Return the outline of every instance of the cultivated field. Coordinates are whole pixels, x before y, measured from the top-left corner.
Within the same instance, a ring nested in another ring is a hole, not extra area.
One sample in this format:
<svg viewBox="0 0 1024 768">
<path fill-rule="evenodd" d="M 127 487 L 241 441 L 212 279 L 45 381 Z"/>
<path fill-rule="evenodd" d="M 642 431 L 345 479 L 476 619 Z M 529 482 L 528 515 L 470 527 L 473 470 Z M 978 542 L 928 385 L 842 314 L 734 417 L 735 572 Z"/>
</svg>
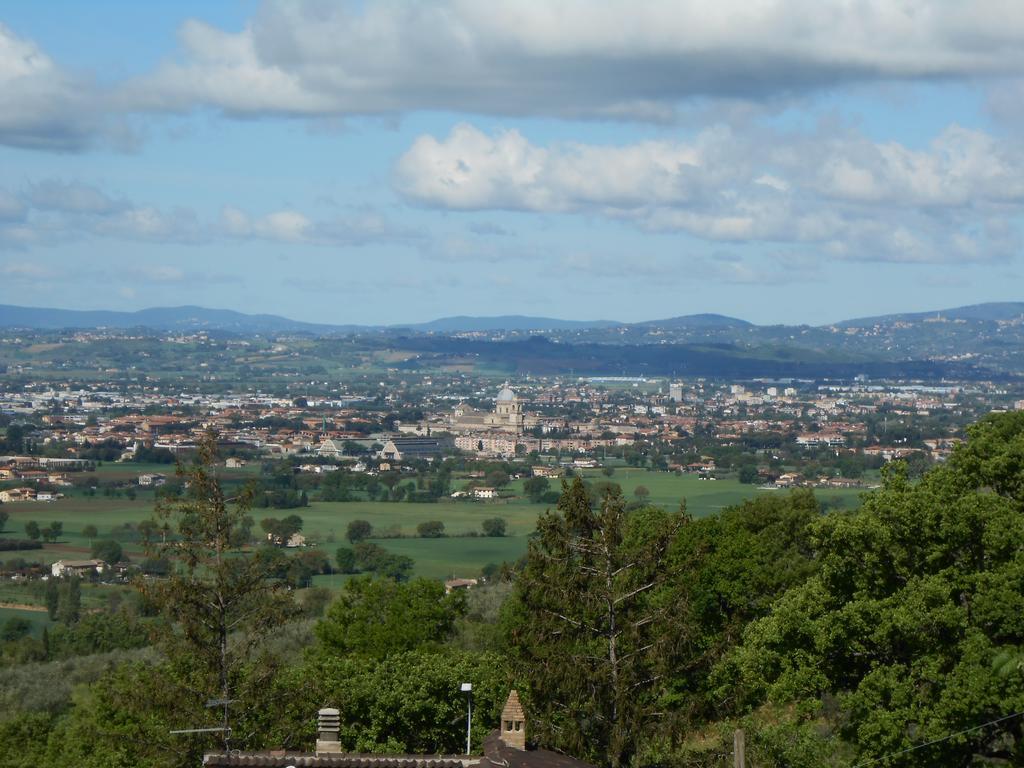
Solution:
<svg viewBox="0 0 1024 768">
<path fill-rule="evenodd" d="M 420 521 L 441 520 L 451 537 L 442 539 L 384 538 L 377 542 L 389 550 L 414 558 L 418 575 L 436 578 L 476 575 L 484 564 L 513 560 L 525 553 L 528 537 L 547 505 L 533 504 L 520 496 L 523 480 L 512 482 L 507 490 L 518 498 L 492 501 L 446 501 L 434 504 L 394 502 L 312 502 L 309 507 L 293 510 L 253 509 L 255 520 L 268 516 L 282 517 L 294 512 L 304 519 L 304 534 L 330 554 L 345 543 L 344 535 L 349 522 L 359 519 L 370 521 L 376 531 L 413 536 Z M 92 542 L 81 534 L 84 526 L 95 525 L 101 538 L 109 538 L 114 528 L 150 518 L 155 498 L 152 492 L 139 489 L 136 498 L 74 495 L 52 503 L 21 503 L 4 505 L 11 518 L 6 527 L 9 536 L 24 537 L 24 525 L 32 519 L 42 526 L 52 521 L 62 521 L 65 533 L 58 542 L 39 550 L 23 552 L 0 552 L 0 561 L 17 557 L 48 562 L 64 558 L 88 558 Z M 620 484 L 626 497 L 632 500 L 636 486 L 645 486 L 650 492 L 649 502 L 674 510 L 685 497 L 688 511 L 696 517 L 704 517 L 759 494 L 785 494 L 783 490 L 763 491 L 732 479 L 702 480 L 693 476 L 620 467 L 609 480 Z M 482 520 L 498 516 L 508 521 L 508 536 L 499 539 L 456 535 L 481 530 Z M 167 467 L 106 465 L 99 470 L 108 479 L 136 476 L 142 471 L 168 471 Z M 821 490 L 816 492 L 821 500 L 833 500 L 849 508 L 858 504 L 858 490 Z M 140 545 L 122 541 L 123 550 L 132 558 L 142 557 Z M 594 481 L 609 479 L 596 471 L 586 471 L 587 478 Z M 251 466 L 236 474 L 238 480 L 252 472 Z M 321 579 L 330 584 L 340 583 L 338 576 Z"/>
</svg>

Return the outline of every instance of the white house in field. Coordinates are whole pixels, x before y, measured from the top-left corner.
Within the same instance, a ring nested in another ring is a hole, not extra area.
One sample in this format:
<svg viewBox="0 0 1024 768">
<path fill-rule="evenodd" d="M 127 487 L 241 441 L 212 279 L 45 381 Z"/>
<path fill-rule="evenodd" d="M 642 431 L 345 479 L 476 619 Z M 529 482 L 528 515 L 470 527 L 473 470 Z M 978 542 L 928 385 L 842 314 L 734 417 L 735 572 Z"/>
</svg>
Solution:
<svg viewBox="0 0 1024 768">
<path fill-rule="evenodd" d="M 67 576 L 87 576 L 94 573 L 101 574 L 107 569 L 107 565 L 103 560 L 95 559 L 89 560 L 59 560 L 53 563 L 51 567 L 51 572 L 53 577 L 59 578 Z"/>
</svg>

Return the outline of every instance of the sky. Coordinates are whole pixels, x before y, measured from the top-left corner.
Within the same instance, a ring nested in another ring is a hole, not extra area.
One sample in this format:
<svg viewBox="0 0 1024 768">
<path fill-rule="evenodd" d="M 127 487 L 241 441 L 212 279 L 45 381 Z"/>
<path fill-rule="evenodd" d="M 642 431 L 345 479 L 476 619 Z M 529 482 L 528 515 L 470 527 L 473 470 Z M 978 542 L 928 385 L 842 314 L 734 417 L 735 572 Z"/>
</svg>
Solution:
<svg viewBox="0 0 1024 768">
<path fill-rule="evenodd" d="M 446 316 L 520 314 L 630 322 L 712 311 L 761 323 L 824 323 L 890 312 L 931 310 L 989 301 L 1024 301 L 1024 7 L 1019 0 L 514 0 L 299 0 L 254 2 L 0 0 L 0 303 L 80 309 L 134 309 L 191 304 L 329 323 L 409 323 Z"/>
</svg>

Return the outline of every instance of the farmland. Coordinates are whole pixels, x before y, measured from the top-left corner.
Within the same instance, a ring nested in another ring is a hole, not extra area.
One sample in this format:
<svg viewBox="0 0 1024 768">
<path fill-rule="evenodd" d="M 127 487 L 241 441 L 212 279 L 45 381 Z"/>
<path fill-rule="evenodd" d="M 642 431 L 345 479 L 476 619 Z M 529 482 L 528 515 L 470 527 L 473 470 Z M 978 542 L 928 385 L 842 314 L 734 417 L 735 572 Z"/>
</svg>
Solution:
<svg viewBox="0 0 1024 768">
<path fill-rule="evenodd" d="M 509 498 L 486 502 L 448 500 L 432 504 L 397 502 L 311 502 L 308 507 L 292 510 L 304 518 L 303 534 L 330 553 L 343 543 L 347 524 L 356 519 L 367 520 L 382 537 L 377 542 L 394 553 L 411 556 L 416 564 L 416 574 L 433 578 L 474 575 L 486 564 L 514 560 L 526 551 L 527 539 L 547 505 L 531 503 L 522 496 L 522 480 L 515 480 L 506 488 Z M 10 515 L 6 530 L 18 536 L 30 520 L 43 525 L 60 520 L 65 530 L 59 541 L 20 555 L 48 563 L 62 558 L 88 558 L 92 542 L 81 533 L 86 525 L 96 526 L 100 538 L 118 537 L 116 529 L 127 523 L 135 524 L 152 516 L 154 492 L 140 489 L 134 499 L 115 496 L 72 494 L 56 502 L 9 504 L 4 507 Z M 732 479 L 702 480 L 695 476 L 620 467 L 609 480 L 620 484 L 627 499 L 632 499 L 638 485 L 649 489 L 648 502 L 673 510 L 685 498 L 688 512 L 696 517 L 708 516 L 760 493 L 781 494 L 781 490 L 763 491 Z M 143 471 L 169 471 L 166 466 L 104 465 L 98 474 L 106 480 L 124 480 Z M 508 535 L 500 539 L 464 535 L 480 532 L 482 520 L 500 516 L 508 522 Z M 857 505 L 858 490 L 818 490 L 821 500 L 849 508 Z M 429 519 L 444 522 L 447 539 L 414 539 L 417 524 Z M 134 559 L 143 556 L 138 542 L 122 541 L 126 555 Z M 253 511 L 253 517 L 282 516 L 289 512 L 261 509 Z M 237 481 L 252 475 L 250 469 L 227 474 L 226 479 Z M 608 480 L 596 470 L 585 474 L 590 481 Z M 336 577 L 321 577 L 322 582 L 333 585 L 341 581 Z M 20 553 L 0 554 L 0 559 L 12 558 Z"/>
</svg>

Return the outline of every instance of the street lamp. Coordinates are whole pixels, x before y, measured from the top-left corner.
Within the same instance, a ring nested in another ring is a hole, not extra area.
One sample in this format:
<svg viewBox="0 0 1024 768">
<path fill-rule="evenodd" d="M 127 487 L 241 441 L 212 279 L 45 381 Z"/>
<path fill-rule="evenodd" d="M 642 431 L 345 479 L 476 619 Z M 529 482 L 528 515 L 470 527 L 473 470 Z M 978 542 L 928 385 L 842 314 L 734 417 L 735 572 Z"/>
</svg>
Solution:
<svg viewBox="0 0 1024 768">
<path fill-rule="evenodd" d="M 465 754 L 469 755 L 471 752 L 471 735 L 472 713 L 472 683 L 461 683 L 461 691 L 467 694 L 467 725 L 466 746 L 466 750 Z"/>
</svg>

